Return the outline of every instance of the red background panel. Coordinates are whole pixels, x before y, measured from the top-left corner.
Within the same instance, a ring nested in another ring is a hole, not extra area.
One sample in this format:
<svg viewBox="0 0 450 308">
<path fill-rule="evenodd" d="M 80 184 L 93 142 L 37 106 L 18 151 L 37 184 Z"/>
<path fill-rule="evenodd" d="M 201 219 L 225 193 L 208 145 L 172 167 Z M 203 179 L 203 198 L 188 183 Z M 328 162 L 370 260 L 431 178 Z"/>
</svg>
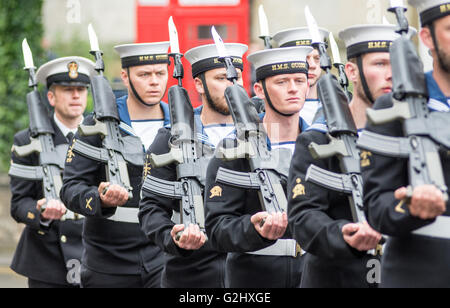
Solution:
<svg viewBox="0 0 450 308">
<path fill-rule="evenodd" d="M 169 17 L 172 16 L 178 32 L 180 48 L 181 54 L 192 48 L 206 44 L 214 43 L 210 33 L 210 29 L 212 25 L 216 26 L 224 41 L 227 42 L 249 44 L 250 29 L 250 13 L 249 0 L 240 0 L 239 5 L 229 6 L 180 6 L 177 0 L 169 0 L 167 6 L 155 6 L 141 5 L 139 0 L 136 3 L 137 15 L 137 30 L 136 43 L 164 41 L 169 41 L 168 26 Z M 201 103 L 200 99 L 195 89 L 192 77 L 190 63 L 183 58 L 183 62 L 185 73 L 183 84 L 188 91 L 193 105 L 197 108 Z M 244 84 L 248 89 L 250 84 L 250 72 L 248 63 L 244 54 Z M 169 78 L 169 87 L 177 83 L 175 79 Z M 170 76 L 172 76 L 172 65 L 170 71 Z M 165 99 L 167 103 L 167 93 Z"/>
</svg>

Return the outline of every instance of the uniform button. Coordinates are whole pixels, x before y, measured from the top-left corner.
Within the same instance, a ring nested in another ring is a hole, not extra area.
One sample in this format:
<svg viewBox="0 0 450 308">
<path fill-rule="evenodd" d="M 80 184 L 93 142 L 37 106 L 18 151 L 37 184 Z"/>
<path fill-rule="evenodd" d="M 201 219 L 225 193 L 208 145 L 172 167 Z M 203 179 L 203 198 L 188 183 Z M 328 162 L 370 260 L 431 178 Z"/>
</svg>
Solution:
<svg viewBox="0 0 450 308">
<path fill-rule="evenodd" d="M 67 240 L 66 236 L 62 235 L 64 236 L 61 236 L 61 241 L 62 243 L 66 243 L 67 241 Z"/>
<path fill-rule="evenodd" d="M 41 235 L 45 235 L 45 232 L 41 231 L 38 231 L 38 234 Z"/>
</svg>

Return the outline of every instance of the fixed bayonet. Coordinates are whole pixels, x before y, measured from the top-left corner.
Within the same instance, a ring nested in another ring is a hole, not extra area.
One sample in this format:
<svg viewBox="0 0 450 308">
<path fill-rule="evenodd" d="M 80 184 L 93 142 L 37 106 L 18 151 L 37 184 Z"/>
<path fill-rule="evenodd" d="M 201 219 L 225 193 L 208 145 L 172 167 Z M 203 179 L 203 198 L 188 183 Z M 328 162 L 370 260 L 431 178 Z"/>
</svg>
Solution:
<svg viewBox="0 0 450 308">
<path fill-rule="evenodd" d="M 129 155 L 135 159 L 127 161 L 125 153 L 127 152 L 125 141 L 121 134 L 119 127 L 120 120 L 115 100 L 115 96 L 110 85 L 103 75 L 104 69 L 103 54 L 99 47 L 97 36 L 92 25 L 93 24 L 89 24 L 88 29 L 90 44 L 90 52 L 96 59 L 95 69 L 99 74 L 95 76 L 90 76 L 94 106 L 94 117 L 95 125 L 79 125 L 78 131 L 81 136 L 85 136 L 100 135 L 102 142 L 102 148 L 96 148 L 76 138 L 72 146 L 72 150 L 88 158 L 104 163 L 106 171 L 106 181 L 112 184 L 116 184 L 124 188 L 128 191 L 129 201 L 133 196 L 129 178 L 127 164 L 131 163 L 135 165 L 143 165 L 143 153 L 140 147 L 135 147 L 131 148 L 136 152 Z"/>
<path fill-rule="evenodd" d="M 33 153 L 38 153 L 39 157 L 39 166 L 28 166 L 12 163 L 9 171 L 9 175 L 18 178 L 32 180 L 42 180 L 43 192 L 47 202 L 51 200 L 59 200 L 59 194 L 62 184 L 61 174 L 62 170 L 58 163 L 60 160 L 53 141 L 54 130 L 46 109 L 41 100 L 40 95 L 37 89 L 37 84 L 35 74 L 35 67 L 33 61 L 32 52 L 25 38 L 22 43 L 22 47 L 25 65 L 24 69 L 28 71 L 29 75 L 29 86 L 33 90 L 27 94 L 27 101 L 29 117 L 30 143 L 23 146 L 13 145 L 12 150 L 17 156 L 22 157 L 27 156 Z M 41 206 L 41 211 L 45 211 L 46 205 Z M 48 226 L 51 221 L 41 223 Z"/>
<path fill-rule="evenodd" d="M 229 56 L 225 45 L 213 26 L 212 33 L 219 54 L 227 69 L 227 79 L 234 83 L 225 90 L 225 97 L 236 127 L 237 144 L 237 148 L 231 149 L 226 149 L 222 147 L 218 147 L 217 152 L 219 156 L 226 160 L 233 160 L 239 158 L 246 158 L 250 164 L 251 173 L 245 173 L 219 168 L 216 178 L 216 181 L 223 184 L 244 189 L 252 189 L 257 190 L 261 205 L 263 210 L 269 213 L 280 212 L 287 212 L 287 199 L 281 182 L 286 179 L 280 170 L 286 170 L 281 165 L 290 163 L 291 157 L 290 151 L 286 149 L 281 149 L 274 160 L 275 154 L 270 152 L 267 143 L 267 134 L 264 129 L 260 124 L 259 116 L 254 106 L 251 102 L 244 88 L 237 83 L 237 72 Z"/>
<path fill-rule="evenodd" d="M 260 30 L 260 34 L 259 38 L 263 40 L 265 49 L 270 49 L 272 48 L 271 39 L 272 39 L 269 33 L 269 27 L 268 20 L 266 14 L 264 10 L 264 6 L 260 5 L 258 10 L 259 20 Z"/>
<path fill-rule="evenodd" d="M 178 79 L 178 85 L 174 85 L 169 89 L 168 95 L 171 123 L 171 130 L 170 149 L 169 153 L 160 155 L 150 154 L 150 162 L 153 167 L 159 168 L 172 164 L 176 164 L 177 182 L 172 182 L 160 179 L 147 174 L 142 187 L 143 196 L 149 193 L 152 193 L 167 198 L 179 200 L 180 223 L 185 225 L 185 231 L 190 224 L 198 225 L 201 231 L 206 234 L 203 199 L 203 190 L 202 179 L 206 177 L 203 174 L 205 170 L 204 166 L 208 164 L 200 154 L 200 143 L 197 139 L 195 130 L 194 117 L 194 111 L 187 92 L 182 86 L 183 72 L 183 68 L 181 60 L 182 56 L 179 49 L 178 32 L 171 16 L 169 19 L 169 32 L 171 48 L 171 52 L 170 56 L 174 58 L 175 66 L 173 77 Z M 176 240 L 180 240 L 183 230 L 176 235 Z"/>
<path fill-rule="evenodd" d="M 405 15 L 406 9 L 403 1 L 391 1 L 391 7 L 389 11 L 395 14 L 399 25 L 397 32 L 402 36 L 394 41 L 390 48 L 390 55 L 392 67 L 393 93 L 393 107 L 379 110 L 368 109 L 367 114 L 369 123 L 376 125 L 383 124 L 398 120 L 402 123 L 404 136 L 399 138 L 385 136 L 369 132 L 363 134 L 358 142 L 359 147 L 381 155 L 402 158 L 408 158 L 408 170 L 410 186 L 407 190 L 411 193 L 416 186 L 425 185 L 434 185 L 444 193 L 444 199 L 448 201 L 448 190 L 444 180 L 444 172 L 439 154 L 440 148 L 450 149 L 450 133 L 442 127 L 447 127 L 450 122 L 450 113 L 436 112 L 430 112 L 428 105 L 428 91 L 422 64 L 411 40 L 408 21 Z"/>
<path fill-rule="evenodd" d="M 344 91 L 347 97 L 347 99 L 350 103 L 352 96 L 348 89 L 349 83 L 349 81 L 345 72 L 345 66 L 341 60 L 339 49 L 337 44 L 332 33 L 330 32 L 329 36 L 329 40 L 332 52 L 333 58 L 333 66 L 338 70 L 339 74 L 339 80 L 340 84 Z"/>
<path fill-rule="evenodd" d="M 324 115 L 326 119 L 328 131 L 327 135 L 330 141 L 328 144 L 320 145 L 312 143 L 308 146 L 311 154 L 314 159 L 323 159 L 333 157 L 337 157 L 339 161 L 342 174 L 333 173 L 327 170 L 324 170 L 314 165 L 310 165 L 307 171 L 306 181 L 312 182 L 325 188 L 344 193 L 348 195 L 352 217 L 355 222 L 364 222 L 366 221 L 363 209 L 362 180 L 360 172 L 359 153 L 356 147 L 356 141 L 358 137 L 357 129 L 350 111 L 348 104 L 348 99 L 346 95 L 339 86 L 337 80 L 331 73 L 331 61 L 327 53 L 325 44 L 321 41 L 317 24 L 308 7 L 305 7 L 305 14 L 309 29 L 315 45 L 319 47 L 321 68 L 326 72 L 321 78 L 318 83 L 318 90 L 319 98 L 322 103 Z M 334 52 L 334 62 L 341 65 L 340 60 L 339 51 L 331 34 L 330 37 L 331 47 Z"/>
</svg>

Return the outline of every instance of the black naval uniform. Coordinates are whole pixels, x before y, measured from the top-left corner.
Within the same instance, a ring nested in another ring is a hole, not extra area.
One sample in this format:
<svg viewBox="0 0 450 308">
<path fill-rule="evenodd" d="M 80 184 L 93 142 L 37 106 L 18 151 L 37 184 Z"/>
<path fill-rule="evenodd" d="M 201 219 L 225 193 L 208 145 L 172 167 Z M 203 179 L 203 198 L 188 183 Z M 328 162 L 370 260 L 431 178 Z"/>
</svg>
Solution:
<svg viewBox="0 0 450 308">
<path fill-rule="evenodd" d="M 115 214 L 117 208 L 102 208 L 97 186 L 102 182 L 106 182 L 105 165 L 85 157 L 77 153 L 72 153 L 70 162 L 66 161 L 61 197 L 71 210 L 86 216 L 83 233 L 84 247 L 82 262 L 81 283 L 83 287 L 160 287 L 162 266 L 163 266 L 162 253 L 159 247 L 149 242 L 138 223 L 134 223 L 110 220 L 107 218 Z M 143 166 L 127 164 L 130 182 L 133 189 L 133 199 L 128 201 L 122 208 L 138 208 L 140 195 Z M 97 135 L 85 137 L 76 134 L 75 138 L 95 147 L 102 147 L 101 137 Z M 126 97 L 118 99 L 119 112 L 122 122 L 124 119 L 123 112 L 126 108 Z M 93 115 L 89 115 L 84 121 L 85 125 L 94 125 Z M 121 130 L 122 137 L 128 135 L 125 131 Z"/>
<path fill-rule="evenodd" d="M 29 278 L 29 287 L 75 287 L 79 281 L 77 277 L 78 273 L 71 274 L 67 271 L 77 271 L 76 266 L 80 263 L 83 246 L 81 235 L 82 231 L 83 219 L 59 221 L 53 221 L 48 228 L 41 225 L 40 211 L 36 209 L 37 201 L 44 198 L 42 185 L 42 181 L 31 181 L 11 177 L 10 185 L 12 194 L 11 205 L 11 215 L 17 222 L 26 224 L 11 264 L 11 269 L 20 274 Z M 61 161 L 65 159 L 69 140 L 65 137 L 52 118 L 51 122 L 55 133 L 53 140 L 55 147 L 61 150 Z M 32 166 L 39 166 L 39 154 L 32 154 L 26 157 L 19 157 L 12 153 L 12 159 L 14 163 Z M 24 130 L 14 135 L 14 145 L 19 146 L 30 144 L 30 135 L 29 130 Z"/>
<path fill-rule="evenodd" d="M 288 211 L 289 225 L 294 237 L 307 252 L 304 257 L 304 266 L 301 285 L 302 288 L 315 288 L 319 287 L 328 288 L 359 288 L 371 286 L 366 278 L 368 272 L 367 263 L 375 257 L 364 252 L 360 252 L 346 243 L 341 230 L 344 225 L 353 222 L 349 202 L 348 195 L 332 191 L 305 180 L 307 169 L 312 164 L 323 169 L 341 174 L 338 157 L 317 160 L 312 158 L 308 148 L 311 141 L 320 144 L 328 144 L 329 140 L 325 133 L 317 130 L 312 129 L 298 136 L 289 174 L 288 189 Z"/>
<path fill-rule="evenodd" d="M 450 239 L 413 234 L 417 229 L 431 224 L 435 220 L 424 220 L 410 215 L 408 206 L 395 199 L 394 194 L 395 190 L 409 185 L 407 159 L 394 158 L 378 155 L 374 153 L 366 152 L 367 159 L 362 168 L 364 181 L 365 203 L 368 207 L 368 219 L 373 228 L 389 236 L 382 261 L 381 280 L 380 287 L 450 287 Z M 431 99 L 430 102 L 439 103 L 449 112 L 448 99 L 441 92 L 431 73 L 426 73 L 427 83 Z M 400 122 L 397 121 L 377 126 L 368 125 L 367 130 L 389 136 L 403 136 L 403 130 Z M 442 150 L 440 154 L 446 186 L 450 186 L 450 151 Z M 373 108 L 380 109 L 391 107 L 391 96 L 387 95 L 380 98 Z M 446 203 L 446 211 L 443 216 L 450 217 L 450 202 Z"/>
<path fill-rule="evenodd" d="M 216 177 L 219 167 L 242 172 L 250 172 L 250 167 L 247 159 L 242 159 L 226 162 L 214 156 L 208 165 L 205 193 L 205 205 L 206 227 L 209 240 L 214 248 L 223 252 L 229 252 L 226 263 L 226 274 L 228 287 L 235 288 L 296 288 L 300 286 L 303 260 L 299 252 L 295 257 L 287 256 L 277 256 L 257 255 L 246 253 L 257 251 L 273 245 L 276 241 L 265 239 L 257 231 L 249 218 L 262 210 L 258 194 L 255 190 L 245 190 L 217 183 Z M 223 148 L 235 147 L 237 141 L 229 138 L 222 141 Z M 282 239 L 293 239 L 288 227 Z M 300 119 L 302 125 L 306 124 Z M 286 188 L 285 182 L 282 187 Z"/>
<path fill-rule="evenodd" d="M 182 249 L 177 246 L 173 240 L 170 233 L 175 224 L 171 219 L 173 211 L 179 214 L 179 200 L 162 197 L 155 194 L 143 191 L 139 215 L 142 229 L 151 241 L 157 243 L 161 249 L 165 252 L 165 265 L 162 277 L 162 287 L 173 288 L 221 288 L 225 287 L 225 264 L 226 254 L 214 251 L 208 240 L 203 247 L 196 251 Z M 147 152 L 147 158 L 152 153 L 158 155 L 165 154 L 170 151 L 169 144 L 169 140 L 171 137 L 170 129 L 162 128 Z M 157 178 L 169 181 L 177 181 L 176 165 L 172 164 L 161 168 L 150 167 L 147 173 Z M 213 153 L 209 145 L 203 143 L 201 147 L 207 147 L 200 153 Z"/>
</svg>

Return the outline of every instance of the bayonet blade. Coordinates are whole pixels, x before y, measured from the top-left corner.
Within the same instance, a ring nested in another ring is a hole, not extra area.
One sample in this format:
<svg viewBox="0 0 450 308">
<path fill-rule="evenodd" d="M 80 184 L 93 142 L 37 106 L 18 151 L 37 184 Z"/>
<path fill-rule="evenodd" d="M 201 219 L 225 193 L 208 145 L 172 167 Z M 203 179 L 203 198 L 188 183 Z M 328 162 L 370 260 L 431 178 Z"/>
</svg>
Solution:
<svg viewBox="0 0 450 308">
<path fill-rule="evenodd" d="M 34 64 L 31 50 L 27 42 L 27 39 L 25 38 L 22 43 L 22 48 L 25 66 L 25 69 L 35 68 Z"/>
<path fill-rule="evenodd" d="M 228 57 L 228 54 L 224 43 L 222 39 L 216 30 L 214 26 L 212 26 L 211 31 L 215 44 L 219 54 L 219 57 L 224 58 Z"/>
<path fill-rule="evenodd" d="M 171 53 L 178 54 L 180 53 L 179 42 L 178 34 L 177 29 L 174 23 L 173 18 L 174 17 L 170 16 L 168 24 L 169 24 L 169 33 L 170 41 Z"/>
<path fill-rule="evenodd" d="M 90 25 L 89 23 L 88 28 L 88 32 L 89 36 L 90 46 L 91 51 L 100 51 L 98 40 L 97 36 L 91 23 Z"/>
<path fill-rule="evenodd" d="M 386 16 L 383 15 L 383 25 L 391 25 L 389 21 L 387 20 Z"/>
<path fill-rule="evenodd" d="M 333 32 L 330 32 L 329 37 L 330 44 L 333 56 L 334 64 L 343 64 L 341 60 L 339 49 L 337 44 L 332 33 Z"/>
<path fill-rule="evenodd" d="M 260 5 L 259 8 L 259 14 L 260 32 L 260 36 L 263 37 L 268 37 L 270 36 L 269 32 L 269 28 L 268 21 L 263 5 Z"/>
<path fill-rule="evenodd" d="M 312 38 L 312 43 L 323 43 L 322 39 L 321 38 L 318 26 L 316 21 L 309 8 L 309 6 L 306 6 L 305 9 L 305 15 L 310 34 Z"/>
</svg>

